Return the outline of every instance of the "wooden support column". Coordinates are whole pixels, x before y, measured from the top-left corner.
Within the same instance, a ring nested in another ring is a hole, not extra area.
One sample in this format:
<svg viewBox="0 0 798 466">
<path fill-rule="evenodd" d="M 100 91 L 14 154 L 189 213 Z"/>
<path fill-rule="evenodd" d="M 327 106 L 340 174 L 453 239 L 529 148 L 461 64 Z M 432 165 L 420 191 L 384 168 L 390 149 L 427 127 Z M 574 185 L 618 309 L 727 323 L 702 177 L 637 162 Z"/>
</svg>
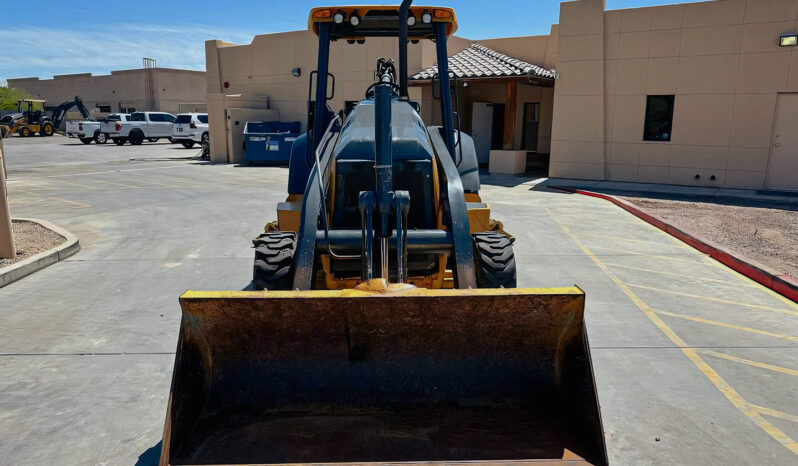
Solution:
<svg viewBox="0 0 798 466">
<path fill-rule="evenodd" d="M 504 150 L 513 150 L 515 135 L 516 102 L 517 100 L 517 81 L 512 80 L 507 82 L 506 97 L 504 119 L 504 129 L 503 146 Z"/>
</svg>

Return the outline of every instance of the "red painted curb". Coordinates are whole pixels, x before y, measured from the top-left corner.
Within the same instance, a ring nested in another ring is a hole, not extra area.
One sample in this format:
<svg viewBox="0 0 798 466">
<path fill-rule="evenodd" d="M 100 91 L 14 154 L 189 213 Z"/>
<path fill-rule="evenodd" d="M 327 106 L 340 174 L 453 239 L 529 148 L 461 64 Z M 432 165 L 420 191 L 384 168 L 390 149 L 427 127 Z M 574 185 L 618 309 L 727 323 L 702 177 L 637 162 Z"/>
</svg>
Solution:
<svg viewBox="0 0 798 466">
<path fill-rule="evenodd" d="M 609 195 L 567 187 L 551 187 L 556 190 L 599 198 L 609 201 L 654 226 L 747 277 L 793 301 L 798 302 L 798 278 L 775 271 L 768 267 L 746 258 L 736 253 L 710 241 L 701 239 L 694 234 L 674 226 L 662 219 L 639 208 L 628 201 Z"/>
</svg>

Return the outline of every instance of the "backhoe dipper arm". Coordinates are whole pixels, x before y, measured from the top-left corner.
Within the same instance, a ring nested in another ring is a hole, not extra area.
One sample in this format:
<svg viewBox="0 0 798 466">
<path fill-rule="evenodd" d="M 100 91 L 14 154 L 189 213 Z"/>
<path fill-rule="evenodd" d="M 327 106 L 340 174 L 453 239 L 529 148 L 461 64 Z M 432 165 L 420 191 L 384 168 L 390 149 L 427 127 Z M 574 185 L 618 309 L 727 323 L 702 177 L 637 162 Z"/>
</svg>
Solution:
<svg viewBox="0 0 798 466">
<path fill-rule="evenodd" d="M 53 112 L 52 122 L 54 127 L 58 128 L 64 119 L 66 112 L 70 110 L 73 107 L 77 107 L 84 119 L 88 120 L 92 120 L 91 115 L 83 103 L 81 98 L 79 96 L 75 96 L 74 100 L 60 104 Z"/>
</svg>

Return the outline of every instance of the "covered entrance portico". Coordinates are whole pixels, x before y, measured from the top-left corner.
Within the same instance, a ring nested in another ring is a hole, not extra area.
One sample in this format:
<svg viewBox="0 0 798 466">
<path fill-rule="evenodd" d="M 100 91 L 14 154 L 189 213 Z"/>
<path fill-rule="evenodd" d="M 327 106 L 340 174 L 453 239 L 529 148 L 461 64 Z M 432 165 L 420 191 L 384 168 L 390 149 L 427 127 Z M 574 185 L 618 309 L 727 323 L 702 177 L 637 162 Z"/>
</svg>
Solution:
<svg viewBox="0 0 798 466">
<path fill-rule="evenodd" d="M 453 87 L 457 92 L 453 98 L 456 124 L 459 118 L 460 128 L 473 137 L 480 165 L 488 165 L 490 152 L 498 150 L 523 152 L 529 155 L 527 162 L 530 170 L 547 170 L 551 136 L 551 125 L 553 105 L 553 88 L 557 73 L 506 55 L 479 44 L 474 44 L 469 48 L 449 58 Z M 429 105 L 438 95 L 433 93 L 432 82 L 437 79 L 436 68 L 432 67 L 411 76 L 410 85 L 422 87 L 423 107 L 435 109 L 436 105 Z M 438 116 L 433 114 L 432 121 Z"/>
</svg>

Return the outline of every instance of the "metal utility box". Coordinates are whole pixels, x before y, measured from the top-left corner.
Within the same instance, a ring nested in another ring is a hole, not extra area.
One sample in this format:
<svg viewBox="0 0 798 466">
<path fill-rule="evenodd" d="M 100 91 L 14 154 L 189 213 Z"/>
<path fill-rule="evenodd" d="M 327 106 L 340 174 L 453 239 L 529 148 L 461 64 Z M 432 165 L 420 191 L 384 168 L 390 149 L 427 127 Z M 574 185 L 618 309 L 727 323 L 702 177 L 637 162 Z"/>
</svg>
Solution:
<svg viewBox="0 0 798 466">
<path fill-rule="evenodd" d="M 256 163 L 288 163 L 290 159 L 291 148 L 295 139 L 300 135 L 301 127 L 301 122 L 280 122 L 276 121 L 264 122 L 248 121 L 244 130 L 246 161 L 251 164 Z"/>
</svg>

